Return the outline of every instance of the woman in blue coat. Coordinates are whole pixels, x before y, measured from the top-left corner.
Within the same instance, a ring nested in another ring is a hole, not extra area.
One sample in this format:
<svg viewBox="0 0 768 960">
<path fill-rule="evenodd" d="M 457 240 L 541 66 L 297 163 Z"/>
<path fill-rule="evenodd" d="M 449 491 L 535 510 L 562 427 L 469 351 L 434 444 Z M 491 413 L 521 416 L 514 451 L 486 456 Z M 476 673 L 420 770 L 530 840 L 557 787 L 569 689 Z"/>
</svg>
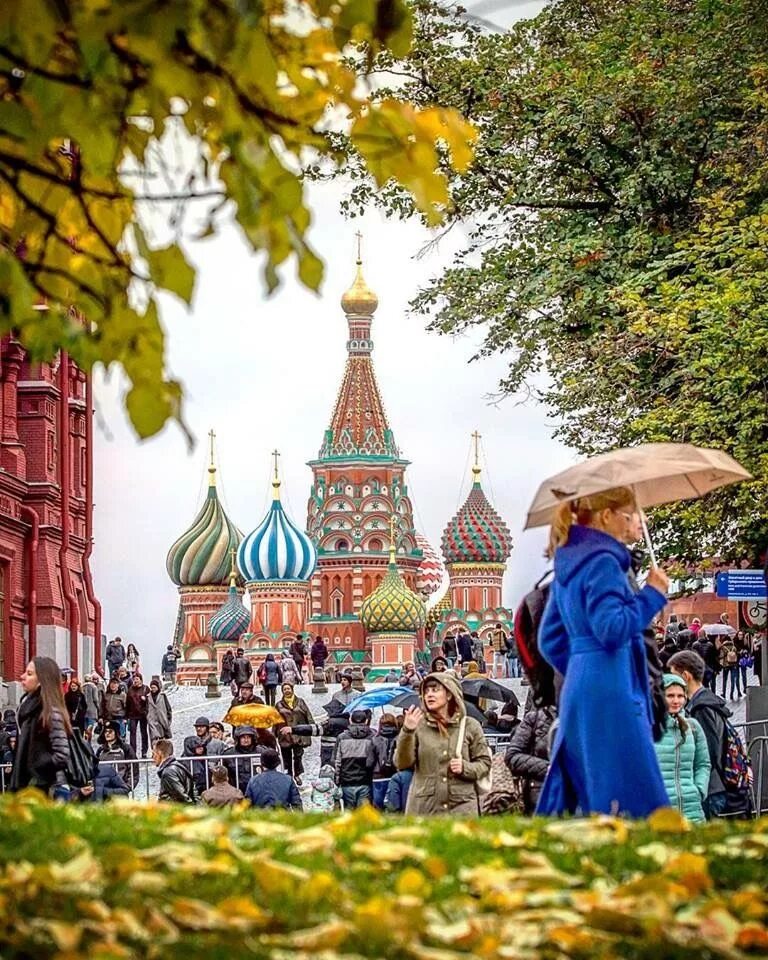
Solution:
<svg viewBox="0 0 768 960">
<path fill-rule="evenodd" d="M 646 656 L 642 632 L 665 605 L 668 582 L 664 572 L 652 567 L 646 585 L 635 594 L 629 585 L 630 554 L 625 544 L 637 538 L 637 510 L 631 490 L 619 488 L 563 504 L 552 527 L 550 550 L 554 555 L 555 575 L 538 637 L 541 653 L 564 678 L 559 705 L 560 722 L 553 746 L 550 767 L 535 811 L 542 815 L 610 813 L 642 817 L 669 803 L 652 741 L 652 712 Z"/>
</svg>

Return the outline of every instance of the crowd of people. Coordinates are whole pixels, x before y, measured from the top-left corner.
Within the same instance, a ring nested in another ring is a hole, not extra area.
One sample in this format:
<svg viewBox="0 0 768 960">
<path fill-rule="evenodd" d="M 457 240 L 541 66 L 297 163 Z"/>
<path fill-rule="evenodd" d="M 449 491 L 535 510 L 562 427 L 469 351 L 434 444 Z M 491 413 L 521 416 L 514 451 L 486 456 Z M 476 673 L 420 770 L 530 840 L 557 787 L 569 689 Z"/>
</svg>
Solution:
<svg viewBox="0 0 768 960">
<path fill-rule="evenodd" d="M 21 679 L 24 695 L 17 711 L 6 711 L 0 730 L 0 762 L 8 790 L 35 787 L 62 801 L 96 802 L 131 793 L 138 783 L 140 760 L 150 757 L 157 771 L 159 800 L 220 806 L 236 803 L 327 812 L 370 804 L 389 812 L 471 815 L 518 811 L 525 814 L 616 812 L 637 817 L 669 804 L 693 821 L 724 815 L 749 815 L 750 764 L 724 698 L 729 684 L 731 699 L 741 696 L 759 653 L 754 637 L 732 630 L 725 619 L 705 630 L 696 618 L 689 625 L 673 616 L 663 631 L 653 626 L 666 601 L 666 577 L 653 567 L 642 589 L 635 583 L 628 547 L 638 523 L 630 491 L 618 490 L 580 501 L 553 529 L 554 580 L 534 639 L 554 675 L 553 696 L 544 697 L 533 676 L 522 718 L 516 696 L 482 698 L 474 682 L 520 675 L 518 642 L 498 624 L 485 646 L 476 633 L 447 636 L 430 666 L 409 662 L 383 679 L 410 693 L 401 712 L 385 704 L 377 721 L 371 709 L 356 708 L 352 675 L 341 673 L 339 688 L 317 715 L 297 690 L 327 665 L 328 648 L 319 636 L 310 646 L 299 634 L 284 653 L 268 654 L 256 669 L 242 647 L 231 650 L 223 657 L 221 681 L 231 687 L 230 710 L 253 703 L 273 707 L 280 719 L 267 728 L 242 722 L 233 728 L 199 715 L 178 756 L 172 739 L 173 713 L 168 691 L 174 684 L 178 651 L 168 646 L 158 675 L 145 685 L 138 648 L 115 638 L 106 649 L 107 678 L 95 670 L 80 680 L 46 657 L 34 657 Z M 319 772 L 306 781 L 304 753 L 314 740 L 319 741 Z M 92 762 L 92 776 L 82 776 L 82 744 Z M 489 743 L 505 739 L 505 750 L 494 753 Z M 722 677 L 721 697 L 716 694 L 718 674 Z"/>
</svg>

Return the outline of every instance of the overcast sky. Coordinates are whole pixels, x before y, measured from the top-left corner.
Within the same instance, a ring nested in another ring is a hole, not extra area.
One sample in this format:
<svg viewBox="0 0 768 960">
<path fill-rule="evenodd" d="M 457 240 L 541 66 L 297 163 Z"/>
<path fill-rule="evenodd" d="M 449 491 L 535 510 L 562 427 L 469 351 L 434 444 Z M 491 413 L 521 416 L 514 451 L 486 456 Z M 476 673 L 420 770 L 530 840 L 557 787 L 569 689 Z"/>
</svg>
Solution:
<svg viewBox="0 0 768 960">
<path fill-rule="evenodd" d="M 574 455 L 552 439 L 553 426 L 543 409 L 532 403 L 490 402 L 506 366 L 503 356 L 468 363 L 481 337 L 452 339 L 425 332 L 425 319 L 407 314 L 407 304 L 426 279 L 439 273 L 465 236 L 456 229 L 430 255 L 415 259 L 430 235 L 420 225 L 387 221 L 374 212 L 362 220 L 345 221 L 338 212 L 343 186 L 312 188 L 314 219 L 310 238 L 326 262 L 326 275 L 320 297 L 301 288 L 291 268 L 279 293 L 267 299 L 260 277 L 260 259 L 251 255 L 235 227 L 188 248 L 199 274 L 191 311 L 171 296 L 162 302 L 171 370 L 186 386 L 186 419 L 199 442 L 191 455 L 179 430 L 171 425 L 153 440 L 138 443 L 121 409 L 123 386 L 118 377 L 96 381 L 94 581 L 103 606 L 103 632 L 135 642 L 154 670 L 174 628 L 179 597 L 164 568 L 168 547 L 190 524 L 205 495 L 208 430 L 216 430 L 220 496 L 232 520 L 246 533 L 257 525 L 269 505 L 270 450 L 280 449 L 284 504 L 294 520 L 304 524 L 312 475 L 305 462 L 317 456 L 334 405 L 346 357 L 347 324 L 338 299 L 354 278 L 355 230 L 363 230 L 365 278 L 380 298 L 372 329 L 375 367 L 389 421 L 402 454 L 413 463 L 406 472 L 418 527 L 437 548 L 444 526 L 469 492 L 471 432 L 480 430 L 485 461 L 482 482 L 486 492 L 511 529 L 514 547 L 505 582 L 505 601 L 513 606 L 544 569 L 542 531 L 522 532 L 526 509 L 541 479 L 574 461 Z"/>
</svg>

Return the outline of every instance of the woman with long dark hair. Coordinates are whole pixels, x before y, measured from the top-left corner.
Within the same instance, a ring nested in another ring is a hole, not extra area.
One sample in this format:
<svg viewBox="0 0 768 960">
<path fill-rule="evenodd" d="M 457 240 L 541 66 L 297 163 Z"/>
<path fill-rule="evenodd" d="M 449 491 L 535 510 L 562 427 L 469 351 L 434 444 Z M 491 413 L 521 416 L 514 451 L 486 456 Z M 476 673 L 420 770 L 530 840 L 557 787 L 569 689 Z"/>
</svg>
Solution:
<svg viewBox="0 0 768 960">
<path fill-rule="evenodd" d="M 679 675 L 667 674 L 663 677 L 668 713 L 663 739 L 654 743 L 670 804 L 691 821 L 702 823 L 705 819 L 703 804 L 708 792 L 711 766 L 706 737 L 702 728 L 696 720 L 685 716 L 684 709 L 687 700 L 685 680 Z"/>
<path fill-rule="evenodd" d="M 129 672 L 133 675 L 140 672 L 141 667 L 140 662 L 140 655 L 138 650 L 133 643 L 129 643 L 127 647 L 125 665 Z"/>
<path fill-rule="evenodd" d="M 20 679 L 25 692 L 17 713 L 19 733 L 9 787 L 12 792 L 30 786 L 65 798 L 69 791 L 66 772 L 70 757 L 69 737 L 73 734 L 61 687 L 61 670 L 53 658 L 37 656 L 30 661 Z"/>
<path fill-rule="evenodd" d="M 67 691 L 64 695 L 64 700 L 70 720 L 71 726 L 84 732 L 87 706 L 85 696 L 82 690 L 80 682 L 78 678 L 72 677 L 69 682 Z"/>
</svg>

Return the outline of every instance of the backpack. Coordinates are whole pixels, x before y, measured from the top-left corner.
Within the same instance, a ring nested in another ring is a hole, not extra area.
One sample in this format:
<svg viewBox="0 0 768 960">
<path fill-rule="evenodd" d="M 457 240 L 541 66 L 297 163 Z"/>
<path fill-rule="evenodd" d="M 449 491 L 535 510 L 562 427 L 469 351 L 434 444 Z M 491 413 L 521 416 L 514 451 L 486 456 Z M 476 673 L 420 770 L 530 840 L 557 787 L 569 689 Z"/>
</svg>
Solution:
<svg viewBox="0 0 768 960">
<path fill-rule="evenodd" d="M 533 701 L 537 707 L 556 706 L 555 672 L 551 665 L 541 656 L 538 644 L 538 632 L 549 594 L 551 582 L 543 583 L 549 575 L 548 571 L 535 585 L 532 591 L 525 596 L 515 612 L 514 621 L 514 634 L 518 657 L 530 683 Z"/>
<path fill-rule="evenodd" d="M 262 663 L 258 670 L 257 675 L 257 680 L 263 685 L 267 678 L 266 664 Z"/>
<path fill-rule="evenodd" d="M 731 642 L 731 646 L 726 647 L 726 652 L 725 663 L 728 665 L 733 665 L 737 664 L 739 657 L 735 647 Z"/>
<path fill-rule="evenodd" d="M 724 738 L 722 764 L 722 779 L 727 791 L 740 793 L 748 789 L 752 782 L 753 774 L 750 760 L 740 736 L 728 719 L 724 718 Z"/>
</svg>

